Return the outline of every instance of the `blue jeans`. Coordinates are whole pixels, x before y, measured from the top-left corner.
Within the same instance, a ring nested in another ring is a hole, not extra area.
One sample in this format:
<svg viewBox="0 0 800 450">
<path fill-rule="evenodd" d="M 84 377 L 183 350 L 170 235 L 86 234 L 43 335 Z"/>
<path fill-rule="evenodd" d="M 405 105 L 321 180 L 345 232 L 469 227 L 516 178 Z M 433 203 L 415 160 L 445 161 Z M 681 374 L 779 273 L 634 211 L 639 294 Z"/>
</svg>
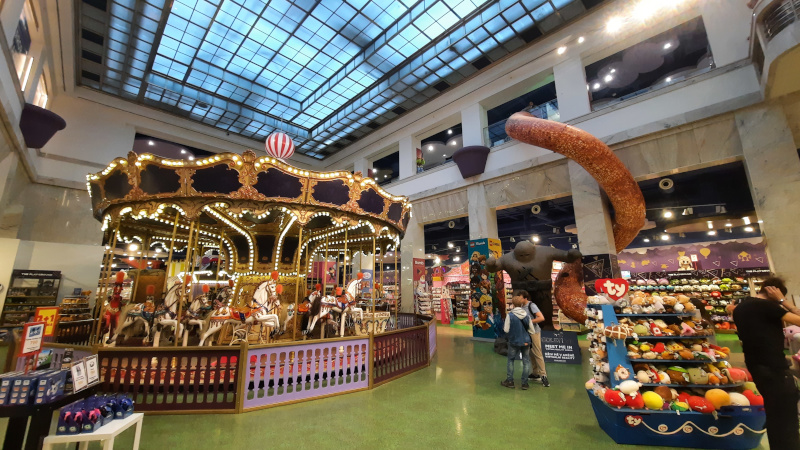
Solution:
<svg viewBox="0 0 800 450">
<path fill-rule="evenodd" d="M 528 384 L 528 377 L 531 371 L 530 350 L 530 345 L 519 346 L 515 346 L 508 342 L 507 379 L 513 381 L 514 367 L 514 361 L 521 353 L 522 357 L 522 384 Z"/>
</svg>

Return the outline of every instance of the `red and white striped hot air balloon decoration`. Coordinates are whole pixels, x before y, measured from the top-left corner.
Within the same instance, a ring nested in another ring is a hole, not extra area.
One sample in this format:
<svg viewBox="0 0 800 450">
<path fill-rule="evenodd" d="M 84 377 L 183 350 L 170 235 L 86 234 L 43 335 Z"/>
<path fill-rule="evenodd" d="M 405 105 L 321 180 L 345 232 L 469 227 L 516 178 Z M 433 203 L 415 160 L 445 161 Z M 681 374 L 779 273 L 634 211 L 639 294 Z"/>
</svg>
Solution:
<svg viewBox="0 0 800 450">
<path fill-rule="evenodd" d="M 289 158 L 293 155 L 295 148 L 294 142 L 287 134 L 280 132 L 274 132 L 267 137 L 265 144 L 265 148 L 267 152 L 271 157 L 283 160 Z"/>
</svg>

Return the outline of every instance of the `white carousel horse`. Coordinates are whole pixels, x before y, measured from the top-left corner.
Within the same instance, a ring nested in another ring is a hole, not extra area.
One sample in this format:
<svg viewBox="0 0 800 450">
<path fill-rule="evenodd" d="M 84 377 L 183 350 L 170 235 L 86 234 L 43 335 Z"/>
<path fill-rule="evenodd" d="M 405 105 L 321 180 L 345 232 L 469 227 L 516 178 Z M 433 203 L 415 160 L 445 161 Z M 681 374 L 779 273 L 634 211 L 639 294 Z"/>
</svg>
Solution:
<svg viewBox="0 0 800 450">
<path fill-rule="evenodd" d="M 249 311 L 233 309 L 233 315 L 241 320 L 242 324 L 234 330 L 234 334 L 244 331 L 244 335 L 239 337 L 239 339 L 246 339 L 250 330 L 255 323 L 259 323 L 262 330 L 264 326 L 271 326 L 273 329 L 271 335 L 282 333 L 278 312 L 279 314 L 281 307 L 276 290 L 277 285 L 274 280 L 269 279 L 259 284 L 253 294 L 253 298 L 248 306 Z M 261 333 L 259 331 L 259 344 L 262 340 Z"/>
<path fill-rule="evenodd" d="M 210 336 L 209 345 L 211 345 L 213 338 L 225 325 L 230 324 L 234 325 L 239 323 L 239 320 L 233 317 L 232 312 L 232 308 L 228 304 L 230 293 L 230 288 L 227 287 L 218 293 L 214 301 L 215 306 L 211 312 L 205 320 L 203 327 L 208 330 L 201 334 L 201 338 L 198 345 L 202 347 Z"/>
<path fill-rule="evenodd" d="M 287 307 L 287 316 L 285 320 L 281 329 L 281 333 L 283 333 L 287 328 L 288 324 L 294 316 L 295 310 L 294 304 L 290 303 Z"/>
<path fill-rule="evenodd" d="M 123 340 L 128 337 L 123 331 L 130 327 L 134 326 L 141 323 L 145 331 L 145 342 L 150 338 L 151 324 L 155 316 L 156 308 L 152 296 L 148 296 L 144 303 L 129 305 L 121 311 L 121 316 L 124 312 L 124 320 L 116 329 L 113 336 L 106 341 L 106 344 L 112 345 L 116 345 L 120 336 L 123 335 Z"/>
<path fill-rule="evenodd" d="M 177 310 L 180 299 L 180 290 L 182 286 L 178 281 L 180 280 L 175 276 L 173 285 L 168 291 L 163 302 L 157 309 L 153 319 L 152 327 L 155 331 L 153 338 L 153 347 L 158 347 L 160 339 L 161 332 L 168 327 L 172 327 L 174 331 L 175 340 L 182 334 L 183 326 L 178 319 L 177 314 Z"/>
<path fill-rule="evenodd" d="M 280 309 L 280 303 L 275 292 L 276 282 L 270 279 L 263 282 L 258 286 L 249 305 L 245 308 L 235 308 L 217 301 L 217 307 L 208 318 L 208 329 L 202 336 L 199 345 L 203 346 L 207 338 L 217 335 L 226 324 L 240 325 L 233 332 L 244 331 L 249 332 L 250 327 L 257 322 L 263 325 L 269 325 L 273 327 L 273 334 L 280 330 L 280 321 L 277 313 Z"/>
<path fill-rule="evenodd" d="M 206 321 L 206 317 L 214 307 L 212 301 L 205 292 L 204 294 L 196 296 L 190 305 L 181 321 L 183 325 L 183 347 L 187 346 L 190 331 L 190 327 L 197 327 L 198 335 L 201 334 Z"/>
<path fill-rule="evenodd" d="M 309 314 L 309 322 L 306 330 L 302 331 L 304 335 L 309 334 L 314 328 L 318 320 L 325 316 L 331 312 L 337 312 L 340 316 L 340 337 L 344 337 L 345 322 L 348 315 L 352 319 L 357 313 L 359 317 L 358 323 L 363 322 L 363 310 L 355 306 L 358 292 L 363 288 L 365 281 L 357 279 L 350 282 L 347 288 L 341 297 L 337 298 L 333 296 L 323 296 L 319 290 L 313 291 L 308 298 L 312 305 Z"/>
</svg>

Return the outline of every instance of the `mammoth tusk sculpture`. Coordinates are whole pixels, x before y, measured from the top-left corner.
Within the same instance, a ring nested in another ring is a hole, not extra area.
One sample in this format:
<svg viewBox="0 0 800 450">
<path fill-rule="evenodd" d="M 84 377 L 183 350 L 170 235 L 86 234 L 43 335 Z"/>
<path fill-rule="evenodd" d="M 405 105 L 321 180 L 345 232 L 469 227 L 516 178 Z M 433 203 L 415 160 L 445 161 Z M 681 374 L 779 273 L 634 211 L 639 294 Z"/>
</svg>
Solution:
<svg viewBox="0 0 800 450">
<path fill-rule="evenodd" d="M 613 232 L 616 251 L 620 252 L 635 238 L 645 222 L 645 203 L 641 190 L 631 174 L 622 162 L 605 143 L 589 133 L 569 125 L 536 118 L 525 112 L 517 112 L 506 121 L 506 133 L 514 139 L 559 153 L 581 165 L 597 182 L 606 193 L 614 209 Z M 557 303 L 567 316 L 583 324 L 586 319 L 585 310 L 587 298 L 581 290 L 583 281 L 581 261 L 565 264 L 554 285 L 554 293 Z"/>
</svg>

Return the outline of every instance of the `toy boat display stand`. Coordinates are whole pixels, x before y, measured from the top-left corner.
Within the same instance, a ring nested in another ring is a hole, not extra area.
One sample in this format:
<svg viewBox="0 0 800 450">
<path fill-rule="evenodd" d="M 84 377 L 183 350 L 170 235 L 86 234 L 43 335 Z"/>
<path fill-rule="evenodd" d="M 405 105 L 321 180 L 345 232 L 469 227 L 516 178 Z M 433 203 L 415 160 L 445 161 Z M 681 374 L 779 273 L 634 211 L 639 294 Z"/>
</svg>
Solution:
<svg viewBox="0 0 800 450">
<path fill-rule="evenodd" d="M 763 402 L 746 370 L 734 368 L 727 361 L 730 350 L 710 343 L 708 338 L 714 335 L 713 327 L 706 321 L 696 319 L 694 314 L 686 311 L 686 302 L 682 303 L 674 297 L 666 297 L 656 303 L 635 295 L 615 302 L 604 296 L 589 297 L 586 326 L 591 330 L 588 336 L 594 376 L 585 385 L 599 425 L 616 443 L 716 449 L 752 449 L 758 447 L 764 435 L 765 416 Z M 637 313 L 617 314 L 615 310 L 627 309 L 635 301 Z"/>
</svg>

